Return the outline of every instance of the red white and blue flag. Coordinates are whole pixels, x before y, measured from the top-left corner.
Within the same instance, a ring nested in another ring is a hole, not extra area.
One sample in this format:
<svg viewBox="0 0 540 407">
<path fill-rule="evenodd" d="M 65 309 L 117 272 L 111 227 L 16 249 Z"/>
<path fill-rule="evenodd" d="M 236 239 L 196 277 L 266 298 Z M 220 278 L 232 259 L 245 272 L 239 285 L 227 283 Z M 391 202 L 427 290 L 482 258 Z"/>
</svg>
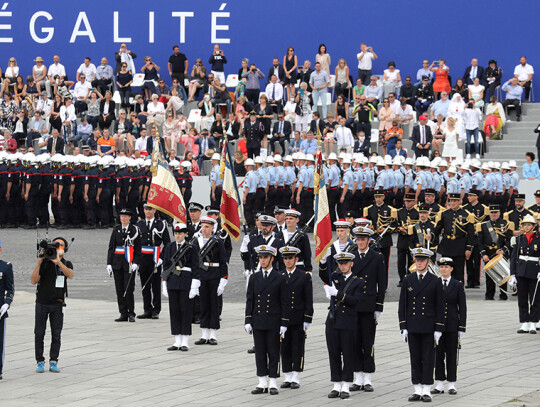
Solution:
<svg viewBox="0 0 540 407">
<path fill-rule="evenodd" d="M 157 264 L 159 260 L 161 251 L 161 246 L 156 246 L 154 247 L 153 256 L 153 260 L 155 264 Z"/>
<path fill-rule="evenodd" d="M 322 164 L 322 153 L 318 150 L 316 157 L 314 180 L 315 194 L 315 218 L 314 235 L 316 243 L 316 248 L 315 252 L 316 256 L 316 261 L 318 264 L 326 252 L 332 244 L 332 227 L 330 215 L 326 184 Z"/>
<path fill-rule="evenodd" d="M 134 248 L 133 246 L 125 246 L 124 249 L 124 253 L 126 261 L 130 264 L 131 264 L 133 260 Z"/>
<path fill-rule="evenodd" d="M 240 202 L 236 180 L 230 152 L 228 147 L 226 139 L 223 143 L 221 159 L 220 175 L 223 180 L 222 195 L 221 199 L 220 212 L 221 224 L 223 228 L 233 240 L 238 241 L 240 237 Z"/>
</svg>

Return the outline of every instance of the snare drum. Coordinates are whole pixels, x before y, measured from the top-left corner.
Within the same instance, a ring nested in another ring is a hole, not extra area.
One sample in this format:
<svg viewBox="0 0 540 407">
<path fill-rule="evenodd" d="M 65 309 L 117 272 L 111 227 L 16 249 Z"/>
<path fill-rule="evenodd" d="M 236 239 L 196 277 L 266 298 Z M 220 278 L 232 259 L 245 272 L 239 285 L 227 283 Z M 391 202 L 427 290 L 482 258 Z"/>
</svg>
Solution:
<svg viewBox="0 0 540 407">
<path fill-rule="evenodd" d="M 499 287 L 507 283 L 511 276 L 510 271 L 510 266 L 508 261 L 504 258 L 502 254 L 499 254 L 491 259 L 484 267 L 486 273 Z"/>
</svg>

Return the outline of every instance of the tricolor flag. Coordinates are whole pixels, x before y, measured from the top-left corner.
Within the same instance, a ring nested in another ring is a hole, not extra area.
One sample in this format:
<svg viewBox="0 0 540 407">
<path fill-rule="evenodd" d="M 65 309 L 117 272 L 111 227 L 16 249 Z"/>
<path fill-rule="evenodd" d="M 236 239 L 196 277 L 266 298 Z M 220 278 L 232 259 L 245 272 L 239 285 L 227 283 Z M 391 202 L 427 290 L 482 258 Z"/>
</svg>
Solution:
<svg viewBox="0 0 540 407">
<path fill-rule="evenodd" d="M 240 237 L 240 201 L 231 156 L 226 139 L 223 143 L 220 170 L 220 175 L 223 180 L 222 194 L 220 210 L 221 225 L 233 240 L 238 241 Z"/>
<path fill-rule="evenodd" d="M 124 252 L 125 258 L 129 265 L 130 264 L 131 264 L 133 260 L 134 248 L 133 246 L 125 246 L 124 248 Z"/>
<path fill-rule="evenodd" d="M 158 137 L 155 149 L 152 155 L 152 179 L 147 201 L 148 205 L 174 218 L 179 222 L 186 223 L 186 210 L 184 201 L 179 187 L 171 171 L 160 150 L 160 142 Z"/>
<path fill-rule="evenodd" d="M 318 150 L 316 157 L 314 180 L 315 194 L 315 220 L 314 235 L 316 243 L 316 248 L 315 252 L 316 256 L 316 263 L 320 262 L 321 258 L 325 255 L 327 250 L 332 243 L 332 229 L 327 192 L 322 164 L 322 153 Z"/>
<path fill-rule="evenodd" d="M 155 264 L 157 264 L 159 260 L 161 251 L 161 246 L 155 246 L 153 252 L 153 260 Z"/>
</svg>

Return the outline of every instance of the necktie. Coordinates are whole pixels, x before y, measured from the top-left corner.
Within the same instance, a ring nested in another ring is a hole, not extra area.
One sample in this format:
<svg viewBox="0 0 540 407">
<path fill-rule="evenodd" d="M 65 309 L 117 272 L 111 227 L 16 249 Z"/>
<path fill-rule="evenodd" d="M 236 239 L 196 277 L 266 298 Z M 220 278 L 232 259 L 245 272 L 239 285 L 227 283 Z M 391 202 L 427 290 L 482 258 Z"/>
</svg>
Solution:
<svg viewBox="0 0 540 407">
<path fill-rule="evenodd" d="M 271 100 L 275 100 L 275 90 L 276 86 L 274 83 L 271 97 Z"/>
<path fill-rule="evenodd" d="M 448 282 L 448 280 L 444 280 L 443 285 L 443 291 L 446 290 Z"/>
<path fill-rule="evenodd" d="M 124 233 L 126 233 L 126 228 L 122 228 L 122 233 L 126 234 Z"/>
<path fill-rule="evenodd" d="M 264 279 L 267 279 L 268 275 L 268 271 L 264 271 Z"/>
<path fill-rule="evenodd" d="M 282 226 L 279 226 L 279 231 L 282 232 Z"/>
<path fill-rule="evenodd" d="M 365 257 L 365 253 L 361 253 L 360 256 L 360 257 L 362 261 Z"/>
<path fill-rule="evenodd" d="M 151 221 L 148 220 L 147 223 L 147 228 L 150 229 Z"/>
<path fill-rule="evenodd" d="M 280 122 L 278 134 L 283 134 L 283 122 Z"/>
<path fill-rule="evenodd" d="M 419 281 L 422 282 L 424 276 L 422 275 L 424 274 L 419 274 L 418 277 L 419 277 Z"/>
<path fill-rule="evenodd" d="M 424 145 L 425 143 L 425 131 L 424 126 L 421 126 L 421 144 Z"/>
<path fill-rule="evenodd" d="M 56 153 L 56 138 L 53 138 L 52 147 L 51 153 L 52 151 L 52 153 Z"/>
</svg>

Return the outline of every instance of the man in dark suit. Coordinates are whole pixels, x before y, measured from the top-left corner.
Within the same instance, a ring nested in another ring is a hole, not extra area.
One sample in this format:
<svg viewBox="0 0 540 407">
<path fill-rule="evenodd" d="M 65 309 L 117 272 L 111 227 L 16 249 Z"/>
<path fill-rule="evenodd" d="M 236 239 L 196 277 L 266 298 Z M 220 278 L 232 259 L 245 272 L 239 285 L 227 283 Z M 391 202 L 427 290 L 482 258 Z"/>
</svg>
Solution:
<svg viewBox="0 0 540 407">
<path fill-rule="evenodd" d="M 146 150 L 149 156 L 151 156 L 154 150 L 154 147 L 156 143 L 157 139 L 157 132 L 155 127 L 151 127 L 151 137 L 147 137 L 146 141 L 147 145 Z M 160 147 L 162 155 L 166 158 L 166 151 L 164 139 L 162 136 L 159 140 L 160 143 Z M 196 144 L 197 140 L 195 140 Z"/>
<path fill-rule="evenodd" d="M 270 67 L 268 75 L 267 74 L 268 83 L 270 82 L 273 75 L 277 76 L 277 81 L 282 85 L 284 85 L 285 73 L 285 71 L 282 64 L 280 63 L 278 58 L 274 58 L 273 61 L 273 65 Z"/>
<path fill-rule="evenodd" d="M 275 152 L 275 143 L 279 143 L 282 149 L 282 155 L 286 155 L 287 151 L 285 145 L 285 141 L 289 141 L 292 131 L 292 127 L 290 122 L 284 120 L 284 113 L 278 113 L 278 121 L 274 123 L 272 131 L 272 136 L 271 143 Z"/>
<path fill-rule="evenodd" d="M 264 136 L 263 131 L 262 124 L 257 121 L 257 114 L 255 111 L 251 111 L 249 120 L 245 121 L 243 129 L 243 134 L 246 140 L 246 145 L 248 158 L 252 158 L 253 159 L 260 154 L 261 142 Z"/>
<path fill-rule="evenodd" d="M 245 321 L 245 329 L 248 334 L 253 333 L 255 345 L 255 360 L 259 382 L 257 386 L 251 393 L 256 394 L 268 393 L 268 388 L 271 395 L 278 395 L 277 380 L 279 373 L 280 337 L 284 337 L 287 331 L 289 322 L 288 313 L 288 307 L 285 290 L 285 277 L 272 265 L 278 250 L 268 245 L 260 245 L 254 249 L 258 255 L 261 271 L 253 275 L 249 280 L 246 296 Z"/>
<path fill-rule="evenodd" d="M 451 258 L 443 257 L 437 262 L 440 268 L 442 289 L 444 293 L 446 322 L 444 331 L 436 350 L 436 365 L 435 372 L 436 386 L 432 393 L 437 394 L 444 393 L 444 380 L 448 381 L 448 394 L 456 395 L 457 391 L 455 387 L 455 383 L 457 379 L 457 353 L 459 344 L 466 330 L 466 319 L 467 315 L 466 298 L 463 284 L 455 279 L 451 278 L 451 274 L 453 267 L 453 262 Z"/>
<path fill-rule="evenodd" d="M 423 156 L 429 157 L 430 150 L 433 137 L 431 132 L 431 128 L 427 124 L 428 119 L 426 115 L 422 115 L 418 118 L 420 123 L 413 128 L 412 135 L 412 147 L 415 152 L 416 157 Z"/>
<path fill-rule="evenodd" d="M 59 137 L 59 133 L 57 129 L 52 129 L 51 133 L 51 137 L 48 139 L 47 144 L 47 152 L 52 155 L 55 154 L 64 154 L 64 142 L 63 138 Z"/>
<path fill-rule="evenodd" d="M 484 81 L 484 68 L 478 65 L 478 59 L 474 57 L 471 61 L 471 65 L 466 68 L 463 76 L 463 80 L 465 83 L 465 85 L 472 85 L 475 78 L 479 78 L 482 85 Z"/>
<path fill-rule="evenodd" d="M 233 113 L 229 113 L 228 116 L 228 120 L 225 125 L 224 129 L 227 136 L 227 140 L 230 142 L 238 139 L 239 138 L 240 128 L 240 122 L 236 121 L 235 118 L 235 114 Z"/>
<path fill-rule="evenodd" d="M 399 301 L 399 324 L 403 340 L 409 343 L 412 382 L 414 386 L 414 393 L 409 397 L 408 401 L 417 401 L 432 402 L 431 387 L 434 381 L 433 376 L 435 357 L 435 346 L 438 345 L 444 329 L 445 315 L 445 302 L 442 284 L 436 276 L 428 271 L 429 260 L 433 253 L 429 250 L 421 248 L 411 250 L 417 266 L 417 272 L 409 274 L 403 279 Z"/>
<path fill-rule="evenodd" d="M 310 130 L 316 137 L 318 133 L 318 132 L 322 135 L 324 131 L 325 127 L 325 123 L 320 117 L 320 116 L 319 112 L 315 111 L 312 115 L 312 119 L 310 123 Z"/>
<path fill-rule="evenodd" d="M 360 293 L 357 309 L 358 314 L 356 336 L 355 381 L 349 390 L 354 391 L 363 390 L 367 392 L 373 392 L 371 377 L 375 370 L 374 351 L 374 345 L 376 326 L 383 309 L 387 280 L 385 265 L 382 254 L 369 247 L 373 230 L 367 227 L 356 227 L 353 232 L 356 239 L 357 249 L 354 253 L 355 257 L 352 271 L 355 276 L 363 278 L 363 289 Z"/>
<path fill-rule="evenodd" d="M 303 65 L 298 67 L 298 78 L 300 79 L 300 83 L 304 82 L 308 85 L 311 75 L 314 71 L 311 67 L 311 62 L 306 60 Z"/>
<path fill-rule="evenodd" d="M 216 143 L 214 137 L 209 134 L 208 130 L 203 130 L 198 138 L 193 142 L 199 146 L 199 155 L 196 157 L 199 168 L 202 169 L 203 161 L 210 159 L 212 154 L 204 155 L 209 149 L 214 150 Z"/>
</svg>

